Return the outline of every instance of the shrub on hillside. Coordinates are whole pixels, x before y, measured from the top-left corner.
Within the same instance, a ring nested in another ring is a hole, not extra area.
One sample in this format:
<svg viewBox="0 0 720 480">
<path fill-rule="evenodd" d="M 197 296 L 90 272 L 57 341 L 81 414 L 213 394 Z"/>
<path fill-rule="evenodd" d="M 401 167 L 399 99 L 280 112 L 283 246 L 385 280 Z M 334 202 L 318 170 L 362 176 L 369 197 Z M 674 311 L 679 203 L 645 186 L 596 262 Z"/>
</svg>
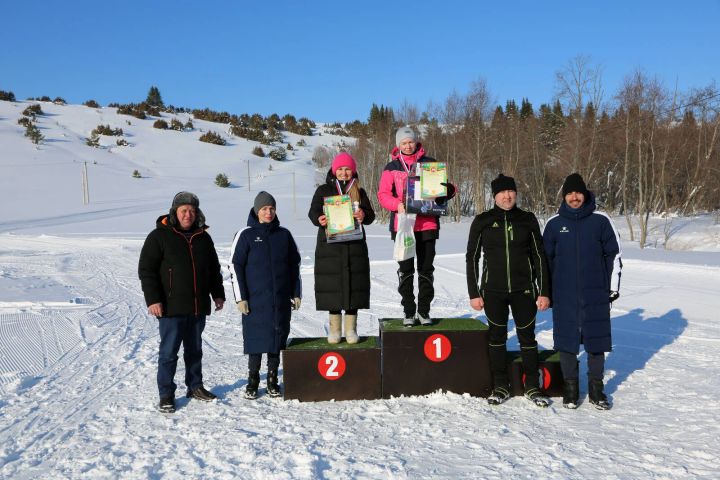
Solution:
<svg viewBox="0 0 720 480">
<path fill-rule="evenodd" d="M 183 131 L 184 129 L 182 122 L 175 118 L 174 117 L 171 121 L 170 125 L 170 129 L 178 131 Z"/>
<path fill-rule="evenodd" d="M 116 145 L 119 146 L 127 146 L 130 144 L 123 138 L 118 138 L 116 141 Z"/>
<path fill-rule="evenodd" d="M 194 118 L 208 121 L 218 123 L 230 123 L 233 118 L 229 113 L 225 112 L 216 112 L 207 108 L 202 110 L 196 109 L 192 111 Z"/>
<path fill-rule="evenodd" d="M 261 157 L 265 157 L 265 153 L 263 149 L 259 146 L 257 146 L 253 148 L 252 153 L 257 156 Z"/>
<path fill-rule="evenodd" d="M 286 151 L 282 148 L 279 147 L 274 149 L 269 152 L 268 156 L 274 160 L 279 161 L 283 161 L 286 159 L 287 155 Z"/>
<path fill-rule="evenodd" d="M 290 151 L 294 150 L 293 146 L 291 145 L 293 144 L 288 143 L 286 147 L 287 150 Z"/>
<path fill-rule="evenodd" d="M 142 177 L 139 171 L 137 169 L 133 171 L 132 176 L 134 178 L 142 178 Z"/>
<path fill-rule="evenodd" d="M 165 120 L 161 119 L 157 119 L 153 124 L 153 128 L 165 130 L 169 128 L 168 124 Z"/>
<path fill-rule="evenodd" d="M 32 122 L 31 118 L 24 116 L 19 119 L 18 120 L 18 124 L 26 127 L 32 123 Z"/>
<path fill-rule="evenodd" d="M 93 131 L 90 137 L 86 138 L 86 142 L 85 140 L 86 145 L 94 148 L 98 148 L 100 147 L 99 140 L 99 135 Z"/>
<path fill-rule="evenodd" d="M 220 173 L 216 176 L 215 180 L 215 184 L 220 187 L 225 188 L 229 187 L 230 186 L 230 182 L 226 174 L 222 173 Z"/>
<path fill-rule="evenodd" d="M 54 104 L 61 105 L 66 105 L 67 102 L 61 97 L 56 97 L 53 101 Z"/>
<path fill-rule="evenodd" d="M 92 100 L 88 100 L 83 104 L 86 106 L 92 108 L 100 108 L 100 106 L 95 100 L 91 99 Z"/>
<path fill-rule="evenodd" d="M 194 127 L 193 123 L 191 119 L 188 119 L 186 123 L 185 124 L 185 129 L 189 130 L 193 130 L 194 128 Z"/>
<path fill-rule="evenodd" d="M 221 135 L 213 131 L 209 131 L 203 135 L 198 139 L 202 142 L 210 143 L 218 145 L 226 145 L 226 141 L 224 139 Z"/>
<path fill-rule="evenodd" d="M 119 136 L 123 135 L 123 130 L 120 128 L 113 129 L 108 125 L 104 125 L 101 124 L 91 131 L 92 134 L 100 135 L 115 136 Z"/>
<path fill-rule="evenodd" d="M 307 145 L 304 139 L 300 139 L 297 143 L 296 141 L 296 145 L 300 147 L 303 147 Z"/>
<path fill-rule="evenodd" d="M 43 96 L 36 99 L 39 101 L 47 102 L 51 102 L 51 98 L 48 96 Z"/>
<path fill-rule="evenodd" d="M 44 139 L 44 137 L 41 133 L 37 126 L 31 123 L 26 126 L 26 131 L 24 135 L 30 139 L 32 143 L 36 144 L 40 144 Z"/>
<path fill-rule="evenodd" d="M 139 119 L 147 119 L 145 112 L 141 105 L 132 104 L 111 104 L 108 106 L 117 106 L 117 114 L 129 115 L 133 116 Z"/>
<path fill-rule="evenodd" d="M 23 112 L 22 111 L 23 115 L 34 118 L 37 115 L 41 115 L 44 113 L 43 112 L 40 105 L 38 104 L 34 104 L 25 108 Z"/>
<path fill-rule="evenodd" d="M 6 91 L 0 90 L 0 100 L 5 101 L 9 101 L 13 102 L 16 101 L 16 97 L 12 91 Z"/>
</svg>

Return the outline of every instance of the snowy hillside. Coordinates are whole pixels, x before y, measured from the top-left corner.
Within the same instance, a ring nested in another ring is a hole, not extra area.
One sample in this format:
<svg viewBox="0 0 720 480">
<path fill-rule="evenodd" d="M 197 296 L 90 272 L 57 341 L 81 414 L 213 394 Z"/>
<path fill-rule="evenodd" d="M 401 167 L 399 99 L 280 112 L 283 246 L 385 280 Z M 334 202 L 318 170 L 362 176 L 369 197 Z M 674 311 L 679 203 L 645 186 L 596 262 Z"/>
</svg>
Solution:
<svg viewBox="0 0 720 480">
<path fill-rule="evenodd" d="M 158 334 L 155 319 L 147 315 L 135 269 L 142 241 L 177 191 L 185 189 L 198 193 L 221 259 L 228 259 L 232 234 L 244 225 L 254 195 L 262 188 L 277 196 L 279 220 L 291 229 L 301 249 L 304 298 L 301 310 L 293 314 L 291 336 L 326 336 L 326 317 L 313 307 L 314 228 L 305 215 L 318 177 L 310 161 L 315 145 L 331 145 L 341 137 L 286 135 L 285 143 L 307 142 L 282 163 L 256 157 L 250 151 L 259 144 L 229 136 L 226 126 L 195 120 L 192 133 L 152 129 L 152 121 L 115 114 L 115 109 L 41 103 L 45 115 L 37 121 L 47 142 L 36 149 L 16 123 L 27 102 L 0 102 L 0 188 L 9 204 L 0 218 L 0 478 L 717 478 L 716 442 L 720 434 L 720 370 L 716 358 L 719 346 L 720 228 L 712 216 L 653 221 L 652 248 L 640 249 L 626 241 L 622 293 L 612 310 L 614 350 L 607 358 L 607 390 L 615 407 L 602 413 L 584 402 L 577 411 L 564 410 L 559 402 L 542 411 L 520 397 L 493 408 L 482 399 L 445 393 L 387 400 L 307 403 L 261 397 L 254 402 L 243 399 L 247 368 L 239 314 L 230 307 L 209 318 L 204 337 L 204 373 L 206 385 L 221 398 L 211 405 L 187 400 L 178 389 L 178 411 L 173 415 L 159 415 L 155 380 Z M 464 258 L 470 219 L 443 225 L 436 263 L 436 298 L 431 308 L 434 316 L 480 316 L 468 308 Z M 360 334 L 377 335 L 377 319 L 402 314 L 395 288 L 397 280 L 386 224 L 369 227 L 373 309 L 359 312 Z M 99 123 L 122 128 L 131 147 L 116 147 L 114 137 L 102 137 L 103 150 L 87 147 L 84 140 Z M 543 348 L 552 348 L 552 317 L 548 311 L 537 316 L 538 340 Z M 230 141 L 225 147 L 198 142 L 201 131 L 215 130 Z M 81 165 L 88 161 L 91 204 L 82 204 Z M 213 184 L 220 171 L 229 175 L 234 188 L 221 189 Z M 628 238 L 624 219 L 615 220 L 623 238 Z M 667 250 L 662 248 L 667 229 L 672 229 Z M 251 167 L 250 192 L 247 187 L 247 159 Z M 145 178 L 130 177 L 136 168 Z M 297 203 L 293 205 L 293 171 Z M 518 347 L 513 331 L 509 345 Z"/>
</svg>

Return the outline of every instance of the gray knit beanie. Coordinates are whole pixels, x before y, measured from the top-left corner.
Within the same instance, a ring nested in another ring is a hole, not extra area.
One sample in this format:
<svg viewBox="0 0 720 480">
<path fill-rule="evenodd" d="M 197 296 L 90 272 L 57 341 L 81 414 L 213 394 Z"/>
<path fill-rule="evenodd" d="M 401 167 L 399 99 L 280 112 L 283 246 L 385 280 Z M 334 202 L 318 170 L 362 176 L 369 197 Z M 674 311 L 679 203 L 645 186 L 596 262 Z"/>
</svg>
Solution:
<svg viewBox="0 0 720 480">
<path fill-rule="evenodd" d="M 272 195 L 265 191 L 262 191 L 255 197 L 253 209 L 256 215 L 258 214 L 260 209 L 266 206 L 271 206 L 276 209 L 276 201 Z"/>
<path fill-rule="evenodd" d="M 417 136 L 415 132 L 410 127 L 406 126 L 398 129 L 396 133 L 396 145 L 399 146 L 402 140 L 408 138 L 412 139 L 415 142 L 417 142 Z"/>
</svg>

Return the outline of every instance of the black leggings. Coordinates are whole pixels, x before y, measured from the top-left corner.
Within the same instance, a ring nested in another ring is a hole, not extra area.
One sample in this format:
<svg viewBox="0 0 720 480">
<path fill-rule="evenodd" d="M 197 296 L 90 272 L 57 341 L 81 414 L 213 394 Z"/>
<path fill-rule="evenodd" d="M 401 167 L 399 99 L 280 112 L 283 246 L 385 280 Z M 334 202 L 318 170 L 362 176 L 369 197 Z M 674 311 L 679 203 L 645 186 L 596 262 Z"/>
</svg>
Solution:
<svg viewBox="0 0 720 480">
<path fill-rule="evenodd" d="M 413 317 L 416 312 L 425 317 L 429 317 L 430 305 L 434 297 L 434 265 L 436 239 L 421 240 L 420 232 L 415 232 L 416 244 L 416 257 L 398 262 L 399 268 L 397 272 L 399 284 L 398 290 L 402 298 L 401 302 L 406 318 Z M 418 282 L 418 302 L 416 308 L 413 283 L 415 270 L 415 258 L 417 259 Z"/>
<path fill-rule="evenodd" d="M 258 353 L 256 354 L 249 354 L 249 359 L 248 364 L 250 373 L 255 373 L 259 372 L 261 364 L 262 354 Z M 267 365 L 268 371 L 277 371 L 279 367 L 280 359 L 280 354 L 267 353 Z"/>
<path fill-rule="evenodd" d="M 535 388 L 539 387 L 537 343 L 535 337 L 535 319 L 537 308 L 535 295 L 531 292 L 519 292 L 508 293 L 483 292 L 484 308 L 488 319 L 489 329 L 489 343 L 490 363 L 494 387 L 508 387 L 509 381 L 507 372 L 506 345 L 509 312 L 511 308 L 520 345 L 523 370 L 526 374 L 525 389 Z"/>
</svg>

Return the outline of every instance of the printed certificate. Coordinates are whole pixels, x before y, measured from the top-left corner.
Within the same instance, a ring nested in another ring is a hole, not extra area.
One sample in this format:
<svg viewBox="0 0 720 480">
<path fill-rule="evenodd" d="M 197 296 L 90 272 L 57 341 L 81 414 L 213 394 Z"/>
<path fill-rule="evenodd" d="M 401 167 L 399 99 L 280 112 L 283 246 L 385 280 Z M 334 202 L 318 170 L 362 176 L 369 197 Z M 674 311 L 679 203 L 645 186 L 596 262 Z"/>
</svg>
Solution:
<svg viewBox="0 0 720 480">
<path fill-rule="evenodd" d="M 421 198 L 426 199 L 447 196 L 447 187 L 441 183 L 447 183 L 447 168 L 445 162 L 429 162 L 417 164 L 420 171 L 420 184 Z"/>
<path fill-rule="evenodd" d="M 324 198 L 324 211 L 327 218 L 327 234 L 332 235 L 351 231 L 355 229 L 355 221 L 353 216 L 352 203 L 350 196 L 347 194 L 327 197 Z"/>
</svg>

